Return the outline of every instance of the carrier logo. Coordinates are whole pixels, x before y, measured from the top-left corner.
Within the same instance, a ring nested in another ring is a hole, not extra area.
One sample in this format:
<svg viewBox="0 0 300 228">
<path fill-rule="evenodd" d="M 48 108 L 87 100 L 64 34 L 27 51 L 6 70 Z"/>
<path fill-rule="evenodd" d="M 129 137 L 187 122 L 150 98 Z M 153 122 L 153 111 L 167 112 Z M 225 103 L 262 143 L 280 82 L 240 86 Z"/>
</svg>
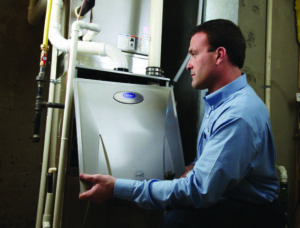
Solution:
<svg viewBox="0 0 300 228">
<path fill-rule="evenodd" d="M 142 102 L 144 99 L 144 97 L 140 94 L 136 92 L 128 91 L 120 91 L 116 93 L 115 93 L 113 97 L 114 99 L 115 100 L 121 103 L 126 104 L 136 104 Z"/>
<path fill-rule="evenodd" d="M 123 95 L 123 97 L 131 99 L 134 99 L 136 96 L 136 94 L 132 92 L 124 92 Z"/>
</svg>

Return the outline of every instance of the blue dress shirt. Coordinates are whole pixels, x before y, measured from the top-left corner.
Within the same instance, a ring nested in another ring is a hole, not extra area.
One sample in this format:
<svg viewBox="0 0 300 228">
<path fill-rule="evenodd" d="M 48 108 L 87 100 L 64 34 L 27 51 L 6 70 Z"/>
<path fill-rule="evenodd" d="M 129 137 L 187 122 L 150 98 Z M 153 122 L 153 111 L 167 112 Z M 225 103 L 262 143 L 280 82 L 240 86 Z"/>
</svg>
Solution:
<svg viewBox="0 0 300 228">
<path fill-rule="evenodd" d="M 261 100 L 247 83 L 246 77 L 244 73 L 242 76 L 215 92 L 204 97 L 205 105 L 205 112 L 199 133 L 197 147 L 197 155 L 194 168 L 186 177 L 172 180 L 155 180 L 141 181 L 122 179 L 117 179 L 114 190 L 114 197 L 134 201 L 140 206 L 146 208 L 161 209 L 184 206 L 184 207 L 203 208 L 211 206 L 225 198 L 232 198 L 260 204 L 273 201 L 278 195 L 278 181 L 276 173 L 275 150 L 268 111 Z"/>
</svg>

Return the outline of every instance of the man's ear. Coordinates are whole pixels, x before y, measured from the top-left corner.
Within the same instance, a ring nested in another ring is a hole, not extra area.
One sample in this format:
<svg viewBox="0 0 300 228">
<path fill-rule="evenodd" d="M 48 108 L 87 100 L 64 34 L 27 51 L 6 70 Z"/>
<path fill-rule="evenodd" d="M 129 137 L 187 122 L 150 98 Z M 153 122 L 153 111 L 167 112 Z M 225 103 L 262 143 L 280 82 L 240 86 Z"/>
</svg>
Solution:
<svg viewBox="0 0 300 228">
<path fill-rule="evenodd" d="M 217 52 L 216 65 L 218 65 L 222 64 L 225 58 L 226 54 L 226 49 L 223 47 L 218 47 L 216 51 Z"/>
</svg>

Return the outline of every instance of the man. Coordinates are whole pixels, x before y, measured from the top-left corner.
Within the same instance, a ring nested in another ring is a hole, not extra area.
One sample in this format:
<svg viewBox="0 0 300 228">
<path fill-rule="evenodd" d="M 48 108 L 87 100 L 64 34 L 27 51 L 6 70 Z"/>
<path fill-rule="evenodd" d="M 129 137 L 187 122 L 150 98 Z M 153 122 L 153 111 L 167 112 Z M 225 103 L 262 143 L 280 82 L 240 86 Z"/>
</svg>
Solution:
<svg viewBox="0 0 300 228">
<path fill-rule="evenodd" d="M 188 167 L 187 171 L 181 178 L 168 181 L 155 180 L 143 181 L 125 180 L 103 175 L 80 175 L 81 179 L 90 183 L 94 186 L 88 191 L 79 195 L 79 199 L 86 199 L 96 202 L 101 202 L 110 198 L 115 197 L 136 202 L 140 207 L 168 210 L 163 222 L 163 227 L 258 227 L 285 227 L 285 216 L 283 211 L 276 201 L 278 193 L 278 182 L 276 174 L 275 155 L 274 145 L 268 113 L 263 103 L 247 83 L 245 74 L 240 71 L 244 64 L 246 44 L 244 38 L 239 28 L 228 20 L 219 19 L 206 22 L 196 27 L 192 33 L 189 47 L 190 59 L 186 68 L 190 71 L 192 78 L 192 88 L 197 89 L 208 89 L 205 98 L 205 113 L 199 133 L 197 147 L 197 156 L 194 163 Z"/>
</svg>

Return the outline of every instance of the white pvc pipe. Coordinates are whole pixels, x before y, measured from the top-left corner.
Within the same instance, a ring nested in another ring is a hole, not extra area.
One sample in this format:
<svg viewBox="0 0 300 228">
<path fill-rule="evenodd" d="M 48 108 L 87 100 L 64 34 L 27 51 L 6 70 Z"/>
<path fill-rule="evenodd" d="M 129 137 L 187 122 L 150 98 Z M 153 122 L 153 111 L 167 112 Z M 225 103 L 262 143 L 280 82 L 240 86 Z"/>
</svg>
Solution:
<svg viewBox="0 0 300 228">
<path fill-rule="evenodd" d="M 51 190 L 51 192 L 47 192 L 45 207 L 44 211 L 43 220 L 43 228 L 51 228 L 52 220 L 53 203 L 54 201 L 54 194 Z M 52 178 L 53 184 L 54 184 L 55 182 L 55 178 L 57 170 L 56 168 L 49 168 L 48 173 L 53 175 Z M 53 189 L 54 185 L 52 186 L 52 187 Z"/>
<path fill-rule="evenodd" d="M 127 68 L 128 70 L 128 65 L 126 57 L 122 53 L 119 49 L 110 45 L 102 43 L 91 42 L 83 41 L 78 41 L 78 53 L 83 54 L 88 54 L 95 55 L 106 56 L 110 57 L 117 68 Z M 60 25 L 63 6 L 62 0 L 54 0 L 53 5 L 51 19 L 50 27 L 49 38 L 53 46 L 60 50 L 64 52 L 69 52 L 71 47 L 71 40 L 66 39 L 62 36 L 60 31 L 62 26 Z M 97 31 L 95 32 L 100 32 L 100 28 L 94 24 L 88 24 L 90 30 Z"/>
<path fill-rule="evenodd" d="M 268 110 L 270 115 L 271 115 L 271 65 L 272 37 L 272 26 L 273 6 L 273 0 L 268 0 L 267 3 L 267 24 L 266 43 L 266 62 L 265 81 L 265 104 Z"/>
<path fill-rule="evenodd" d="M 68 69 L 68 73 L 66 90 L 65 105 L 63 119 L 62 134 L 61 139 L 59 159 L 58 173 L 57 178 L 56 194 L 54 211 L 53 226 L 54 228 L 58 228 L 60 224 L 63 198 L 64 188 L 64 184 L 66 165 L 67 150 L 66 150 L 69 132 L 70 119 L 71 115 L 73 99 L 73 80 L 75 76 L 75 71 L 77 51 L 78 38 L 79 32 L 81 28 L 86 28 L 91 29 L 92 27 L 87 23 L 79 21 L 75 21 L 72 25 L 71 43 L 70 54 Z"/>
<path fill-rule="evenodd" d="M 99 32 L 89 31 L 83 36 L 82 40 L 85 41 L 89 42 L 93 40 L 93 39 L 100 31 Z"/>
<path fill-rule="evenodd" d="M 48 168 L 49 158 L 50 139 L 51 137 L 51 129 L 53 113 L 53 108 L 48 108 L 47 111 L 46 125 L 45 136 L 43 152 L 43 160 L 42 164 L 41 177 L 39 193 L 39 198 L 37 211 L 36 224 L 36 228 L 40 228 L 42 225 L 42 217 L 44 206 L 45 197 L 46 185 L 46 176 Z M 56 80 L 57 55 L 57 51 L 56 48 L 53 48 L 52 51 L 51 65 L 50 78 L 50 82 Z M 50 83 L 49 89 L 48 100 L 49 104 L 54 102 L 55 83 Z"/>
<path fill-rule="evenodd" d="M 28 10 L 28 19 L 27 17 L 28 22 L 32 25 L 37 25 L 40 19 L 45 13 L 47 5 L 47 0 L 39 0 L 38 2 L 35 0 L 30 0 Z"/>
<path fill-rule="evenodd" d="M 283 166 L 276 166 L 277 169 L 279 173 L 280 181 L 280 182 L 284 183 L 288 183 L 288 176 L 286 168 Z"/>
<path fill-rule="evenodd" d="M 43 223 L 42 227 L 45 228 L 51 228 L 51 221 L 52 215 L 51 217 L 52 204 L 51 204 L 53 201 L 54 194 L 52 193 L 47 193 L 47 198 L 45 206 L 45 212 L 43 216 Z"/>
<path fill-rule="evenodd" d="M 188 53 L 184 60 L 181 66 L 175 76 L 173 80 L 175 83 L 177 82 L 185 69 L 187 64 L 188 64 L 188 63 L 190 59 L 190 55 Z"/>
<path fill-rule="evenodd" d="M 161 52 L 162 32 L 163 8 L 163 0 L 151 0 L 150 11 L 150 22 L 149 53 L 148 66 L 155 67 L 160 67 L 161 65 Z"/>
</svg>

